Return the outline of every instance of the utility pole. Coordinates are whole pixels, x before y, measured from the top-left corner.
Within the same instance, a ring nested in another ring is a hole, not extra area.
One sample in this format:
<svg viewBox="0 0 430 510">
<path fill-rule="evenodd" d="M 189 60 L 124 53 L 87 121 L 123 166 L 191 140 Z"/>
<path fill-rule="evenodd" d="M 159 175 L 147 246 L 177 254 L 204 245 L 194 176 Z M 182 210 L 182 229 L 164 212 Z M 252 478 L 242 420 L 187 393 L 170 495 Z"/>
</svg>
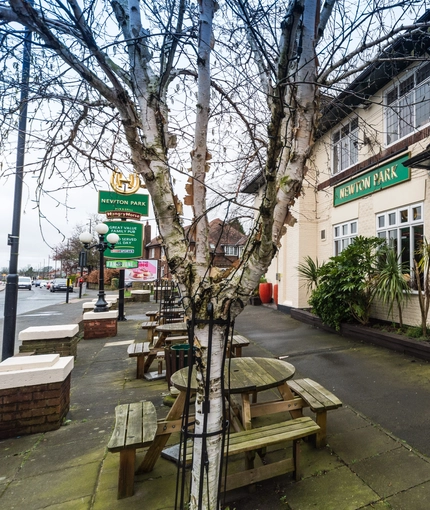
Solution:
<svg viewBox="0 0 430 510">
<path fill-rule="evenodd" d="M 3 339 L 2 350 L 2 361 L 14 355 L 18 291 L 18 260 L 21 215 L 22 193 L 24 170 L 25 144 L 26 134 L 29 86 L 30 65 L 32 32 L 26 28 L 25 31 L 23 51 L 22 77 L 20 101 L 19 131 L 18 136 L 13 214 L 12 229 L 12 233 L 8 235 L 8 244 L 11 248 L 9 267 L 5 292 L 4 317 Z M 32 6 L 33 1 L 29 2 Z"/>
</svg>

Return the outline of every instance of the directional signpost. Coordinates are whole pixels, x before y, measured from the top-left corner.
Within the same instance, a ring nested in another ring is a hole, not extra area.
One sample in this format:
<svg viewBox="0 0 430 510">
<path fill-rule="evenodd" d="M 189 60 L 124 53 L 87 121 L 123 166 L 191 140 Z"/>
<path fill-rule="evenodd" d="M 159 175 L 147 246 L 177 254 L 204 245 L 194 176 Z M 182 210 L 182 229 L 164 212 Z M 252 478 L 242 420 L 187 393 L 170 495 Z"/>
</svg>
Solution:
<svg viewBox="0 0 430 510">
<path fill-rule="evenodd" d="M 125 269 L 138 268 L 137 259 L 143 259 L 143 223 L 124 221 L 128 219 L 138 220 L 143 216 L 148 216 L 149 206 L 149 198 L 147 194 L 135 193 L 141 187 L 139 175 L 132 174 L 127 178 L 116 172 L 111 177 L 111 185 L 115 191 L 99 191 L 99 197 L 98 212 L 106 215 L 108 219 L 118 219 L 118 221 L 106 221 L 110 232 L 119 235 L 119 241 L 112 250 L 107 249 L 104 256 L 107 260 L 106 265 L 111 268 L 120 269 L 119 292 L 119 315 L 118 320 L 126 320 L 124 314 L 124 301 Z"/>
</svg>

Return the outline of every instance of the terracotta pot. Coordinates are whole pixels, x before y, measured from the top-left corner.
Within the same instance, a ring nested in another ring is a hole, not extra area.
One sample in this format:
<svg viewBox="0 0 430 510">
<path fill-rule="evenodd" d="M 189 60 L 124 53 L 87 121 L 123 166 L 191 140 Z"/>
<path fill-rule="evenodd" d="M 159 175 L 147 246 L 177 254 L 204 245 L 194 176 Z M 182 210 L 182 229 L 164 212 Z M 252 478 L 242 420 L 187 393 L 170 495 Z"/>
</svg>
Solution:
<svg viewBox="0 0 430 510">
<path fill-rule="evenodd" d="M 276 305 L 278 304 L 278 284 L 275 284 L 273 290 L 273 298 Z"/>
<path fill-rule="evenodd" d="M 259 292 L 260 298 L 263 304 L 266 304 L 271 302 L 272 298 L 272 284 L 270 283 L 260 283 L 259 286 Z"/>
</svg>

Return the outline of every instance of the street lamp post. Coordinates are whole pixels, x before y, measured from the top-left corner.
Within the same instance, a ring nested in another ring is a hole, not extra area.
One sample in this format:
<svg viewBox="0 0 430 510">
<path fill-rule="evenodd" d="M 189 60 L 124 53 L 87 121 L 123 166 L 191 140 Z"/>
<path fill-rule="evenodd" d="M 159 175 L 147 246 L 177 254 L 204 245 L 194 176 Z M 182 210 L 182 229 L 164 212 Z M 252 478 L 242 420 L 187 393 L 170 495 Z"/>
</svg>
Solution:
<svg viewBox="0 0 430 510">
<path fill-rule="evenodd" d="M 94 312 L 103 312 L 108 311 L 107 303 L 105 299 L 104 284 L 104 253 L 106 249 L 113 249 L 115 245 L 119 240 L 119 236 L 113 232 L 107 235 L 105 241 L 105 236 L 110 228 L 106 224 L 102 223 L 95 226 L 95 229 L 99 237 L 99 242 L 92 245 L 90 245 L 93 240 L 93 235 L 88 232 L 83 232 L 79 237 L 80 241 L 84 244 L 84 247 L 88 250 L 95 248 L 99 251 L 100 257 L 99 282 L 98 300 L 95 305 Z"/>
</svg>

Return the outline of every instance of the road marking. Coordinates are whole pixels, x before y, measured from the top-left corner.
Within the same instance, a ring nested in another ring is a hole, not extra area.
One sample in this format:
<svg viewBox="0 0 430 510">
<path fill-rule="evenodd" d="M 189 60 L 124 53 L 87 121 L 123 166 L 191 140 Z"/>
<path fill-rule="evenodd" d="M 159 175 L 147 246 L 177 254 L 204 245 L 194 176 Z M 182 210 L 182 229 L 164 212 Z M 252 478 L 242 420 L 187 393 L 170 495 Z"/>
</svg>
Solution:
<svg viewBox="0 0 430 510">
<path fill-rule="evenodd" d="M 124 345 L 128 345 L 134 342 L 134 340 L 124 340 L 126 341 L 121 341 L 105 343 L 104 346 L 104 347 L 115 346 Z"/>
<path fill-rule="evenodd" d="M 55 311 L 51 312 L 43 312 L 35 314 L 24 314 L 18 315 L 21 317 L 36 317 L 45 316 L 60 315 L 64 315 L 60 312 L 56 312 Z"/>
</svg>

